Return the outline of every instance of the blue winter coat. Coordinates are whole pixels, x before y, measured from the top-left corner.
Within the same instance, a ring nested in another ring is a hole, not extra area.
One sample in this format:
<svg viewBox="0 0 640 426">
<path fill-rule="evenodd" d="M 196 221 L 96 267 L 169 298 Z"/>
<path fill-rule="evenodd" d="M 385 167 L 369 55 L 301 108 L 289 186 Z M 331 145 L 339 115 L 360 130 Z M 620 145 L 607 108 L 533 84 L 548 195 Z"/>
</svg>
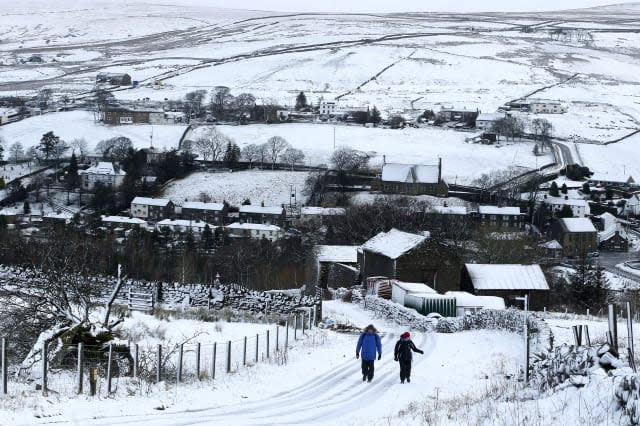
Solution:
<svg viewBox="0 0 640 426">
<path fill-rule="evenodd" d="M 361 355 L 361 359 L 367 361 L 371 361 L 376 359 L 376 353 L 381 356 L 382 350 L 381 339 L 379 335 L 375 333 L 365 333 L 367 332 L 361 334 L 358 340 L 356 349 L 356 353 Z"/>
</svg>

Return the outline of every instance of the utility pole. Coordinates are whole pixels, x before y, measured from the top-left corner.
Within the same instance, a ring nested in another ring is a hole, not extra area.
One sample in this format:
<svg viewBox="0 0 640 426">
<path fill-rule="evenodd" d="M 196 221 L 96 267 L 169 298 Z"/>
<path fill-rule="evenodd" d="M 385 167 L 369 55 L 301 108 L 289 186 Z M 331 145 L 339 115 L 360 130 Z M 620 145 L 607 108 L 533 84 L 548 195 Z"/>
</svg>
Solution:
<svg viewBox="0 0 640 426">
<path fill-rule="evenodd" d="M 528 294 L 523 297 L 516 297 L 516 300 L 523 301 L 524 303 L 524 357 L 524 376 L 525 386 L 529 381 L 529 346 L 528 323 Z"/>
</svg>

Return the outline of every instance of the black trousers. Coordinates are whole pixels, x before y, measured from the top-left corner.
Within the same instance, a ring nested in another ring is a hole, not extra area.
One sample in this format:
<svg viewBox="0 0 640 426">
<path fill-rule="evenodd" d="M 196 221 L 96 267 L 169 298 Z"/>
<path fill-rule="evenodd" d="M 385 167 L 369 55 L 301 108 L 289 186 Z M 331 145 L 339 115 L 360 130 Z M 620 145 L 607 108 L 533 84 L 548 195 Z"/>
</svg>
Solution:
<svg viewBox="0 0 640 426">
<path fill-rule="evenodd" d="M 362 360 L 362 372 L 363 376 L 370 380 L 373 378 L 374 374 L 374 360 Z"/>
<path fill-rule="evenodd" d="M 399 360 L 400 370 L 400 379 L 403 381 L 410 378 L 411 372 L 412 360 Z"/>
</svg>

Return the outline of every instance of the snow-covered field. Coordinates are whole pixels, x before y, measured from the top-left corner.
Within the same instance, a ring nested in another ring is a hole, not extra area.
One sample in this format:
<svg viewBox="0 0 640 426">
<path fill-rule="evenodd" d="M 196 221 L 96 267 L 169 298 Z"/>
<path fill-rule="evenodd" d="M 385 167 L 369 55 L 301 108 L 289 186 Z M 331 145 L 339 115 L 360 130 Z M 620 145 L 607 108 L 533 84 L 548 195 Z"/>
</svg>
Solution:
<svg viewBox="0 0 640 426">
<path fill-rule="evenodd" d="M 259 205 L 263 202 L 267 206 L 277 206 L 295 201 L 291 197 L 291 190 L 296 191 L 298 203 L 304 203 L 306 199 L 302 192 L 305 186 L 305 181 L 309 174 L 305 172 L 273 171 L 266 170 L 254 170 L 237 172 L 219 173 L 196 172 L 183 179 L 175 181 L 166 186 L 163 195 L 180 205 L 185 201 L 199 201 L 201 193 L 205 193 L 214 201 L 221 202 L 226 201 L 233 205 L 240 205 L 249 198 L 252 204 Z"/>
<path fill-rule="evenodd" d="M 537 157 L 532 154 L 533 143 L 525 141 L 508 142 L 498 146 L 465 143 L 465 138 L 471 134 L 436 128 L 407 128 L 400 130 L 377 128 L 366 128 L 362 126 L 336 126 L 321 124 L 284 124 L 274 125 L 218 126 L 221 131 L 235 140 L 241 148 L 249 144 L 258 144 L 266 142 L 271 136 L 282 136 L 293 146 L 302 150 L 306 154 L 305 163 L 311 165 L 329 164 L 329 160 L 334 148 L 334 128 L 335 130 L 335 147 L 346 146 L 368 153 L 371 157 L 370 166 L 380 166 L 385 156 L 387 162 L 419 164 L 437 164 L 439 157 L 443 162 L 443 176 L 448 182 L 467 183 L 481 175 L 495 170 L 516 167 L 531 169 L 551 163 L 553 159 L 550 155 Z M 197 134 L 187 136 L 192 139 L 197 138 Z"/>
<path fill-rule="evenodd" d="M 46 114 L 29 118 L 0 128 L 0 136 L 6 140 L 8 145 L 18 142 L 22 143 L 26 149 L 39 143 L 40 139 L 45 132 L 52 131 L 63 140 L 70 142 L 75 139 L 85 138 L 91 150 L 102 140 L 118 136 L 124 136 L 132 140 L 134 147 L 139 148 L 149 148 L 153 135 L 153 147 L 160 149 L 174 149 L 178 147 L 179 141 L 186 128 L 182 125 L 145 125 L 111 126 L 95 122 L 93 112 L 79 111 L 71 111 Z"/>
<path fill-rule="evenodd" d="M 636 176 L 640 176 L 640 133 L 636 135 L 617 143 L 611 144 L 605 146 L 589 144 L 580 144 L 578 147 L 579 154 L 585 164 L 593 171 L 603 173 L 611 173 L 617 176 L 632 176 L 637 180 Z"/>
</svg>

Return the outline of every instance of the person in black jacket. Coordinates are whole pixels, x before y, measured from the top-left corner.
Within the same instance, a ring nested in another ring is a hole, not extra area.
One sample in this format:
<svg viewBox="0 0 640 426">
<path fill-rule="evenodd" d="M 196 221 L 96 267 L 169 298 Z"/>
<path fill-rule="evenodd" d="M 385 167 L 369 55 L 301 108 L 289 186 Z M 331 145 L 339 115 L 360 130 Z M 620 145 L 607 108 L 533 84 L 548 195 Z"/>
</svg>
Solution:
<svg viewBox="0 0 640 426">
<path fill-rule="evenodd" d="M 412 362 L 412 351 L 417 353 L 424 354 L 422 350 L 418 349 L 410 338 L 410 332 L 406 332 L 401 335 L 400 340 L 396 343 L 394 353 L 394 359 L 399 362 L 400 368 L 400 381 L 404 384 L 405 380 L 410 383 L 411 368 Z"/>
</svg>

